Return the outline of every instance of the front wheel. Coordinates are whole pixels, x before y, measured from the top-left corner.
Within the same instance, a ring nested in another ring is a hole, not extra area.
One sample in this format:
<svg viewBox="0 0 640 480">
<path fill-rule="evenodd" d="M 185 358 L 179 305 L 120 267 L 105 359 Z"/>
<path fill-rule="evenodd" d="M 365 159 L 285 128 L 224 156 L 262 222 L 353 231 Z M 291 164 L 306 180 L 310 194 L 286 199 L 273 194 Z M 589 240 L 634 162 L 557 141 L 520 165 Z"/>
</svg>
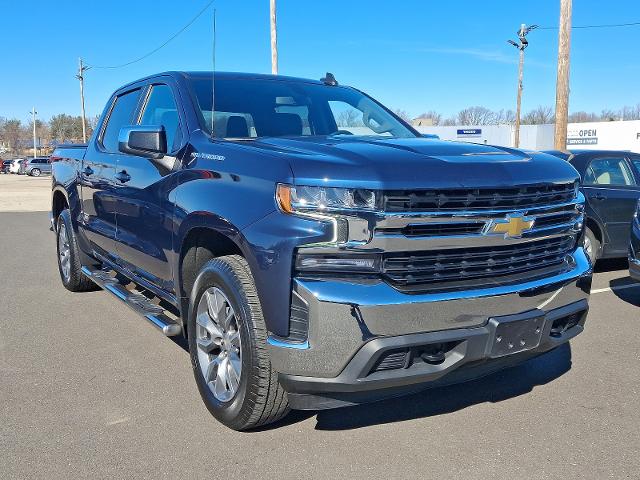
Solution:
<svg viewBox="0 0 640 480">
<path fill-rule="evenodd" d="M 585 230 L 585 234 L 583 246 L 584 249 L 591 262 L 594 266 L 599 257 L 600 249 L 600 243 L 592 231 L 587 227 Z"/>
<path fill-rule="evenodd" d="M 252 275 L 245 259 L 237 255 L 230 255 L 211 260 L 200 270 L 192 290 L 187 329 L 190 355 L 195 379 L 202 398 L 212 415 L 228 427 L 237 430 L 245 430 L 276 421 L 286 415 L 289 411 L 286 393 L 279 384 L 277 374 L 273 371 L 266 349 L 266 328 Z"/>
</svg>

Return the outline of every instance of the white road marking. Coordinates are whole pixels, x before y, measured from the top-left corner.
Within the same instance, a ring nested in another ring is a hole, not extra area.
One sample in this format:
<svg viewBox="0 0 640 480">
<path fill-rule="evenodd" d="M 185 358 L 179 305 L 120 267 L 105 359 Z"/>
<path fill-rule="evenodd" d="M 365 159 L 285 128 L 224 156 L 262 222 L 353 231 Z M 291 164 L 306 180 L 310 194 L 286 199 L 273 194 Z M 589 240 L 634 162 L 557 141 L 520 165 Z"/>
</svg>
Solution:
<svg viewBox="0 0 640 480">
<path fill-rule="evenodd" d="M 558 290 L 547 300 L 541 304 L 536 308 L 541 309 L 543 308 L 553 301 L 561 291 L 562 291 L 563 287 Z"/>
<path fill-rule="evenodd" d="M 637 284 L 629 284 L 620 286 L 603 288 L 597 289 L 593 289 L 591 290 L 591 294 L 603 293 L 604 292 L 621 290 L 630 288 L 639 287 L 640 287 L 640 283 L 635 283 Z"/>
</svg>

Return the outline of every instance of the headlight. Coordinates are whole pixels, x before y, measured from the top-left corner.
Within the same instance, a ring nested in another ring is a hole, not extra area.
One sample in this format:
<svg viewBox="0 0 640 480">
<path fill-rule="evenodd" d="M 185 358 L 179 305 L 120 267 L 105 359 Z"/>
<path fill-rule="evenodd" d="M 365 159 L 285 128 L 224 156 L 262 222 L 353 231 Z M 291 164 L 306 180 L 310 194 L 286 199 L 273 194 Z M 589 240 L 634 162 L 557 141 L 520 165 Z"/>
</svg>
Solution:
<svg viewBox="0 0 640 480">
<path fill-rule="evenodd" d="M 334 211 L 356 211 L 360 210 L 373 211 L 376 207 L 376 194 L 373 190 L 328 187 L 298 186 L 279 184 L 277 188 L 276 196 L 279 207 L 286 213 L 318 213 Z"/>
</svg>

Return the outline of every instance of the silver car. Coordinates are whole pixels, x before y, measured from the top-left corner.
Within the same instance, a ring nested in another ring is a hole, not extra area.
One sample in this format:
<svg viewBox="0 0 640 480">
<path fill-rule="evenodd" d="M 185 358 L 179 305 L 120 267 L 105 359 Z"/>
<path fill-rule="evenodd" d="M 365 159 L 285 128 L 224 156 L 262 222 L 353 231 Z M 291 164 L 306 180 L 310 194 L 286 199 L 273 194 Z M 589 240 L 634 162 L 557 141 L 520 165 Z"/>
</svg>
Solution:
<svg viewBox="0 0 640 480">
<path fill-rule="evenodd" d="M 19 174 L 26 174 L 32 176 L 39 176 L 43 174 L 51 174 L 51 165 L 48 157 L 36 157 L 23 160 L 20 167 Z"/>
</svg>

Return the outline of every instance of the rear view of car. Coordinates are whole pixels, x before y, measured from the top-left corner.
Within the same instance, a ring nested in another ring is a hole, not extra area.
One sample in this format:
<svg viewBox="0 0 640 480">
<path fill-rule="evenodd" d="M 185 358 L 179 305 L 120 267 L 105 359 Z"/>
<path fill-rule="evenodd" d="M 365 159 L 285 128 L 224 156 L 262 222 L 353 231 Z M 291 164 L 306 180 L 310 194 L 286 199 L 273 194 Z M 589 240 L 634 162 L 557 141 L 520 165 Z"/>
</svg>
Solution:
<svg viewBox="0 0 640 480">
<path fill-rule="evenodd" d="M 9 173 L 16 174 L 18 174 L 20 170 L 21 162 L 22 164 L 23 159 L 19 158 L 20 159 L 15 159 L 11 161 L 11 163 L 9 167 Z"/>
</svg>

